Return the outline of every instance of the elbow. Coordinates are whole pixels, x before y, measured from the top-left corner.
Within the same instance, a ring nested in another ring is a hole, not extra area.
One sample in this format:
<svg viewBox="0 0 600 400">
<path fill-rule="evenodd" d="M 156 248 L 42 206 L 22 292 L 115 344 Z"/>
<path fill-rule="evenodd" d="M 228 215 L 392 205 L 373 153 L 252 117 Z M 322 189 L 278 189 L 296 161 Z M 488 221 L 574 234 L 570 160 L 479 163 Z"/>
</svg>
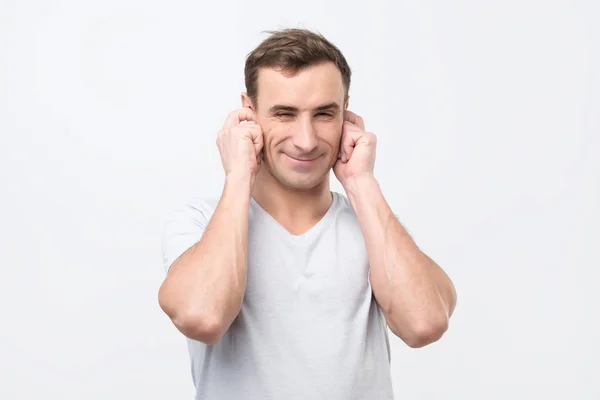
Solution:
<svg viewBox="0 0 600 400">
<path fill-rule="evenodd" d="M 215 317 L 195 315 L 190 313 L 175 314 L 171 319 L 176 328 L 184 335 L 188 338 L 194 340 L 210 345 L 214 345 L 220 342 L 225 330 L 222 323 L 219 319 Z"/>
<path fill-rule="evenodd" d="M 411 333 L 411 335 L 407 338 L 406 343 L 408 346 L 415 349 L 424 347 L 434 343 L 441 339 L 445 332 L 446 332 L 446 328 L 441 325 L 434 325 L 432 326 L 426 326 Z"/>
<path fill-rule="evenodd" d="M 392 329 L 393 333 L 400 338 L 411 348 L 415 349 L 424 347 L 440 340 L 447 330 L 449 325 L 448 318 L 445 317 L 441 318 L 429 319 L 424 318 L 412 324 L 406 329 Z"/>
<path fill-rule="evenodd" d="M 223 319 L 218 316 L 207 313 L 201 312 L 201 310 L 193 310 L 188 307 L 174 304 L 162 291 L 159 296 L 159 306 L 168 317 L 176 328 L 187 338 L 211 345 L 217 344 L 221 339 L 225 331 Z"/>
</svg>

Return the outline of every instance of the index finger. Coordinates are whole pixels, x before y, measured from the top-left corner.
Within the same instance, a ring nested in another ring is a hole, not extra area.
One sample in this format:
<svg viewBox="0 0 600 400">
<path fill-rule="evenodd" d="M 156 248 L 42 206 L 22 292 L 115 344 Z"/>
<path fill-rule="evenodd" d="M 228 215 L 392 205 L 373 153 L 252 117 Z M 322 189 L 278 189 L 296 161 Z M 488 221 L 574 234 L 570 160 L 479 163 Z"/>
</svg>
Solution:
<svg viewBox="0 0 600 400">
<path fill-rule="evenodd" d="M 224 124 L 224 129 L 228 129 L 236 125 L 243 121 L 255 121 L 254 116 L 253 110 L 247 107 L 242 108 L 237 110 L 230 113 L 227 118 Z"/>
<path fill-rule="evenodd" d="M 363 118 L 352 112 L 348 110 L 346 110 L 344 114 L 344 120 L 349 122 L 359 127 L 363 130 L 365 130 L 365 126 Z"/>
</svg>

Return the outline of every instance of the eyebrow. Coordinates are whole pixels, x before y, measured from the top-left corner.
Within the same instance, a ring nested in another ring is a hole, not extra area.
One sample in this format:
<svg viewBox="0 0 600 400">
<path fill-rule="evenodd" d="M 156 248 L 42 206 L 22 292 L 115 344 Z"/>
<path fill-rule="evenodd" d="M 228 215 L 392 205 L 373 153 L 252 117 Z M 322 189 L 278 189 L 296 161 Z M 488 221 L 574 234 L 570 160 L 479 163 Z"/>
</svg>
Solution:
<svg viewBox="0 0 600 400">
<path fill-rule="evenodd" d="M 299 112 L 297 107 L 285 105 L 281 104 L 282 105 L 275 105 L 270 108 L 269 111 L 272 114 L 282 111 L 293 112 Z M 337 102 L 331 102 L 317 107 L 313 110 L 316 111 L 338 110 L 341 108 Z"/>
</svg>

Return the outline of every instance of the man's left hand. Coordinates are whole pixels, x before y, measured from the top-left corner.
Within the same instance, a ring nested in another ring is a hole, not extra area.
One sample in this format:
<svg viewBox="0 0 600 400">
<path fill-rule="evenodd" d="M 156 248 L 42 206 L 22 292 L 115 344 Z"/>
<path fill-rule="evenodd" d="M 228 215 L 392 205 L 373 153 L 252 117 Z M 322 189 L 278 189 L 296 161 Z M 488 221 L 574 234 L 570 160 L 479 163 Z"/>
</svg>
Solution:
<svg viewBox="0 0 600 400">
<path fill-rule="evenodd" d="M 340 154 L 338 159 L 333 168 L 335 176 L 345 188 L 348 181 L 355 177 L 364 176 L 373 176 L 376 153 L 376 136 L 372 133 L 366 132 L 363 119 L 352 112 L 345 110 L 343 128 L 340 146 Z"/>
</svg>

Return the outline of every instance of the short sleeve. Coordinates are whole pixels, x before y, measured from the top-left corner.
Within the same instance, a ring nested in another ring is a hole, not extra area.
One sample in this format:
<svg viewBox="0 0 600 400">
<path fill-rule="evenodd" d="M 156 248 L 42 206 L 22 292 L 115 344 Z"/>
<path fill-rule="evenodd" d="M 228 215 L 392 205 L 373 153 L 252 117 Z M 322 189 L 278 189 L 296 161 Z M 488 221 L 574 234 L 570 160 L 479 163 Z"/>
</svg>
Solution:
<svg viewBox="0 0 600 400">
<path fill-rule="evenodd" d="M 207 214 L 207 210 L 203 203 L 198 201 L 194 202 L 190 202 L 172 212 L 164 222 L 162 230 L 162 261 L 165 272 L 168 272 L 174 261 L 201 239 L 210 218 Z"/>
</svg>

